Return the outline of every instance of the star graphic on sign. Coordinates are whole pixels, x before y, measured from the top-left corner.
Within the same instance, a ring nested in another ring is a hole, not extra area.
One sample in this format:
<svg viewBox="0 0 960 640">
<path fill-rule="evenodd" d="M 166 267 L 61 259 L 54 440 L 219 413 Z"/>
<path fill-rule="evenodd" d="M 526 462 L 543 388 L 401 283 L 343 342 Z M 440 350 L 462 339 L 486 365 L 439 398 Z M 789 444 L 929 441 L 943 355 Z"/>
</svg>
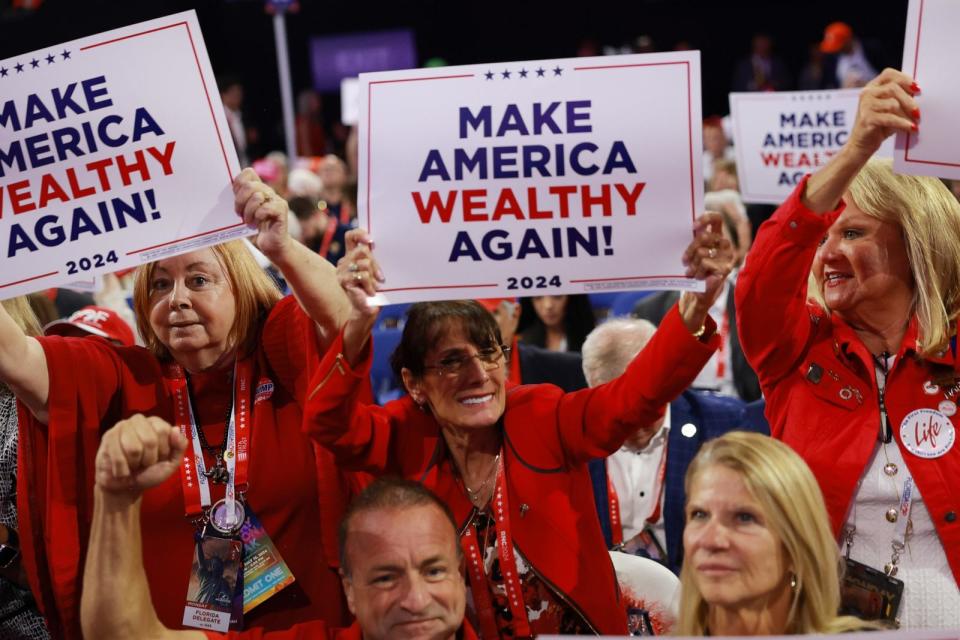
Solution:
<svg viewBox="0 0 960 640">
<path fill-rule="evenodd" d="M 45 58 L 48 64 L 53 64 L 55 61 L 55 56 L 51 54 L 47 54 L 49 55 Z"/>
<path fill-rule="evenodd" d="M 502 77 L 505 79 L 509 79 L 511 74 L 511 72 L 507 70 L 505 70 L 501 72 Z"/>
<path fill-rule="evenodd" d="M 67 50 L 65 50 L 60 54 L 64 60 L 69 59 L 71 55 L 71 53 Z"/>
<path fill-rule="evenodd" d="M 519 76 L 522 78 L 526 78 L 528 74 L 528 71 L 525 69 L 521 69 L 519 72 Z"/>
<path fill-rule="evenodd" d="M 23 64 L 19 63 L 17 63 L 14 68 L 16 69 L 17 73 L 22 73 L 24 67 Z"/>
<path fill-rule="evenodd" d="M 483 74 L 487 80 L 492 80 L 494 75 L 493 72 L 492 72 L 488 70 L 487 72 Z"/>
<path fill-rule="evenodd" d="M 40 63 L 39 60 L 36 59 L 32 59 L 30 62 L 32 68 L 38 68 Z"/>
<path fill-rule="evenodd" d="M 543 77 L 546 70 L 541 67 L 539 67 L 536 71 L 537 77 Z"/>
<path fill-rule="evenodd" d="M 553 71 L 555 76 L 560 76 L 562 73 L 562 69 L 558 66 L 553 69 Z"/>
<path fill-rule="evenodd" d="M 6 77 L 8 74 L 8 69 L 4 67 L 0 67 L 0 77 Z"/>
</svg>

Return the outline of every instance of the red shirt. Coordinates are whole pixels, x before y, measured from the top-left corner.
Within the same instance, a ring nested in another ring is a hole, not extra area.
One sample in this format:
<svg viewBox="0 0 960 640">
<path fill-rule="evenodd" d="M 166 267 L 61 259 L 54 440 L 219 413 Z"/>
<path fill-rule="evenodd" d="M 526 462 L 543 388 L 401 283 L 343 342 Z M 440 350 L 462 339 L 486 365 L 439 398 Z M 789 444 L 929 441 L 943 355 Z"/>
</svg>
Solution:
<svg viewBox="0 0 960 640">
<path fill-rule="evenodd" d="M 94 459 L 102 430 L 137 412 L 175 422 L 170 391 L 164 380 L 164 367 L 147 350 L 138 347 L 116 348 L 99 339 L 41 338 L 50 371 L 49 426 L 41 425 L 21 411 L 20 493 L 17 500 L 21 515 L 24 563 L 54 636 L 79 637 L 78 611 L 82 565 L 91 518 Z M 348 492 L 330 454 L 313 446 L 301 432 L 301 399 L 312 371 L 319 363 L 314 326 L 292 297 L 277 303 L 263 324 L 254 358 L 252 394 L 274 382 L 272 394 L 260 393 L 253 399 L 248 501 L 295 577 L 295 582 L 247 614 L 244 625 L 283 630 L 298 622 L 319 619 L 340 627 L 349 620 L 336 570 L 336 529 Z M 145 568 L 159 619 L 167 626 L 180 629 L 194 545 L 194 526 L 187 521 L 179 472 L 144 495 L 141 519 Z M 227 407 L 232 391 L 227 371 L 193 375 L 194 406 L 210 444 L 222 441 Z M 212 501 L 223 497 L 223 486 L 212 486 Z"/>
</svg>

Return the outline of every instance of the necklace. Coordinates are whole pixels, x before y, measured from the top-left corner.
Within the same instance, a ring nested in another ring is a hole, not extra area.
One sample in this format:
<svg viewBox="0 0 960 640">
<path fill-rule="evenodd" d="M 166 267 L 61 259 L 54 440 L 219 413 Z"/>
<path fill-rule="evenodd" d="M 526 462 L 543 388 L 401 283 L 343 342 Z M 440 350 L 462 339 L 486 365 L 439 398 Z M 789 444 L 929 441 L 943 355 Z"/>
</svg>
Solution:
<svg viewBox="0 0 960 640">
<path fill-rule="evenodd" d="M 500 456 L 499 451 L 495 458 L 491 470 L 486 477 L 475 489 L 471 489 L 466 483 L 465 479 L 462 478 L 463 485 L 471 502 L 476 504 L 481 495 L 481 494 L 488 485 L 491 479 L 496 476 L 496 472 L 498 468 Z"/>
<path fill-rule="evenodd" d="M 229 425 L 233 412 L 233 400 L 231 394 L 231 400 L 228 404 L 224 423 L 225 427 L 222 442 L 216 446 L 211 446 L 206 439 L 204 428 L 200 422 L 198 411 L 194 411 L 197 422 L 197 432 L 202 450 L 214 458 L 214 466 L 203 473 L 214 484 L 226 484 L 229 480 L 229 472 L 226 466 L 224 457 L 226 450 Z M 187 391 L 191 406 L 195 406 L 189 373 L 186 374 Z M 232 375 L 228 375 L 228 381 L 232 385 Z"/>
</svg>

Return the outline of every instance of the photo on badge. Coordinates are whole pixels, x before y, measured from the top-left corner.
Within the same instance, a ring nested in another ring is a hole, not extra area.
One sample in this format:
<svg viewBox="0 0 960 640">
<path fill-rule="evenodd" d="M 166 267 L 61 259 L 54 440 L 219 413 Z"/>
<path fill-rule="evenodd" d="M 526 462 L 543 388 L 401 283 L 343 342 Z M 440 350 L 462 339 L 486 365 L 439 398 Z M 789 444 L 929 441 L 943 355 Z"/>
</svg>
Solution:
<svg viewBox="0 0 960 640">
<path fill-rule="evenodd" d="M 202 536 L 197 541 L 188 587 L 183 623 L 186 626 L 225 632 L 230 626 L 234 596 L 242 563 L 242 545 L 239 540 L 222 538 L 211 536 Z"/>
</svg>

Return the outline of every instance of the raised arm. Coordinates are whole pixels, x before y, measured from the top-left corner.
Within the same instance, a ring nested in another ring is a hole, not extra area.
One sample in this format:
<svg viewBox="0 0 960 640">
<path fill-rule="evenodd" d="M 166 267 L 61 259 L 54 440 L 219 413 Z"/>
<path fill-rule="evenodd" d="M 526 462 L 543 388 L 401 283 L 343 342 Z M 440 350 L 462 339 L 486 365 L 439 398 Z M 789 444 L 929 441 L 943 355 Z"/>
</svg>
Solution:
<svg viewBox="0 0 960 640">
<path fill-rule="evenodd" d="M 636 356 L 622 376 L 606 384 L 564 395 L 557 410 L 560 445 L 569 464 L 580 464 L 592 458 L 609 455 L 620 447 L 627 437 L 638 430 L 650 429 L 663 413 L 664 407 L 690 385 L 719 345 L 715 323 L 709 318 L 708 311 L 722 290 L 735 258 L 731 243 L 721 233 L 722 220 L 719 214 L 709 213 L 698 219 L 694 238 L 682 257 L 689 276 L 705 281 L 704 293 L 685 292 L 675 307 L 666 314 L 658 330 L 643 350 Z"/>
<path fill-rule="evenodd" d="M 102 640 L 140 638 L 151 640 L 174 638 L 203 640 L 206 636 L 200 631 L 176 631 L 165 628 L 159 621 L 151 600 L 142 557 L 140 514 L 142 492 L 161 483 L 177 470 L 187 445 L 186 440 L 176 428 L 157 418 L 136 415 L 119 423 L 104 434 L 96 459 L 96 482 L 94 490 L 94 512 L 84 575 L 81 605 L 81 621 L 84 637 Z"/>
<path fill-rule="evenodd" d="M 919 105 L 913 96 L 920 91 L 911 77 L 895 69 L 887 68 L 864 87 L 860 95 L 856 120 L 847 142 L 830 162 L 811 177 L 802 196 L 802 202 L 806 208 L 815 213 L 824 213 L 836 209 L 841 199 L 858 173 L 880 147 L 885 139 L 894 133 L 917 131 L 920 114 Z"/>
<path fill-rule="evenodd" d="M 819 242 L 844 207 L 842 199 L 854 178 L 887 137 L 896 131 L 912 131 L 919 114 L 915 101 L 911 95 L 912 79 L 894 69 L 887 69 L 865 87 L 861 95 L 857 118 L 847 143 L 828 164 L 804 181 L 769 220 L 762 225 L 737 282 L 735 291 L 739 334 L 744 353 L 766 389 L 791 371 L 802 354 L 814 326 L 807 309 L 807 288 L 809 271 Z"/>
<path fill-rule="evenodd" d="M 49 379 L 46 358 L 42 348 L 37 340 L 26 335 L 23 329 L 8 312 L 6 302 L 0 305 L 0 381 L 8 386 L 22 403 L 43 423 L 48 422 Z"/>
<path fill-rule="evenodd" d="M 349 314 L 350 306 L 344 293 L 337 281 L 336 269 L 326 260 L 289 236 L 287 229 L 288 205 L 269 186 L 260 181 L 252 169 L 246 169 L 234 180 L 235 207 L 246 223 L 258 227 L 255 244 L 273 264 L 279 268 L 301 306 L 316 324 L 321 348 L 326 348 L 339 331 Z"/>
</svg>

